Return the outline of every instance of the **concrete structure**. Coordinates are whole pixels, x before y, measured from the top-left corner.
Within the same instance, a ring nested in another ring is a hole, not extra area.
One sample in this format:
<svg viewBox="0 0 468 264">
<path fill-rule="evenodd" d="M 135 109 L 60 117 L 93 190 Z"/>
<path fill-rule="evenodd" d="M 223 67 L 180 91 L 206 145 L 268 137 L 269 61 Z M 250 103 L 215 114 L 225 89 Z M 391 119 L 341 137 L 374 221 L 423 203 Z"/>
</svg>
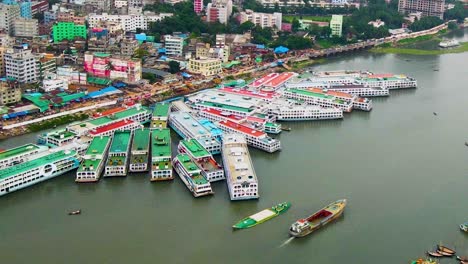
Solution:
<svg viewBox="0 0 468 264">
<path fill-rule="evenodd" d="M 226 45 L 225 45 L 221 48 L 212 48 L 209 43 L 203 44 L 205 43 L 201 43 L 196 45 L 196 58 L 216 58 L 220 59 L 223 63 L 228 62 L 230 53 L 230 47 Z"/>
<path fill-rule="evenodd" d="M 53 27 L 53 39 L 55 43 L 59 42 L 66 39 L 67 40 L 73 40 L 77 37 L 80 37 L 86 39 L 87 36 L 86 25 L 74 24 L 76 23 L 70 22 L 57 22 Z"/>
<path fill-rule="evenodd" d="M 57 72 L 56 71 L 56 57 L 52 54 L 37 54 L 36 57 L 38 76 L 39 79 L 44 79 L 46 75 Z"/>
<path fill-rule="evenodd" d="M 32 5 L 30 1 L 24 1 L 19 4 L 20 6 L 20 15 L 22 18 L 31 19 L 32 17 Z"/>
<path fill-rule="evenodd" d="M 68 82 L 66 79 L 62 79 L 58 78 L 56 74 L 49 74 L 49 75 L 45 77 L 46 78 L 42 81 L 42 85 L 41 89 L 45 92 L 48 92 L 53 91 L 58 89 L 62 89 L 67 90 L 68 88 Z"/>
<path fill-rule="evenodd" d="M 330 22 L 331 34 L 332 36 L 336 36 L 340 37 L 342 36 L 342 32 L 343 16 L 341 15 L 332 15 L 332 18 Z"/>
<path fill-rule="evenodd" d="M 378 19 L 374 21 L 370 21 L 368 24 L 373 26 L 374 28 L 378 28 L 385 25 L 385 22 L 380 20 L 381 19 Z"/>
<path fill-rule="evenodd" d="M 102 11 L 106 12 L 111 11 L 111 9 L 113 6 L 113 1 L 111 0 L 85 0 L 85 3 L 93 6 Z"/>
<path fill-rule="evenodd" d="M 203 8 L 203 0 L 194 0 L 194 9 L 195 13 L 200 14 L 202 12 Z"/>
<path fill-rule="evenodd" d="M 79 84 L 87 84 L 87 75 L 85 72 L 81 72 L 77 70 L 70 66 L 66 65 L 66 66 L 57 67 L 57 78 L 67 80 L 69 84 L 74 84 L 72 83 Z"/>
<path fill-rule="evenodd" d="M 137 59 L 123 58 L 112 56 L 106 53 L 94 53 L 86 52 L 84 60 L 84 67 L 85 71 L 93 76 L 101 78 L 116 79 L 120 79 L 126 82 L 136 82 L 140 80 L 142 73 L 141 60 Z"/>
<path fill-rule="evenodd" d="M 144 14 L 134 15 L 110 15 L 106 13 L 100 15 L 94 14 L 90 14 L 87 19 L 90 27 L 93 28 L 97 26 L 99 22 L 104 21 L 109 21 L 116 22 L 120 23 L 124 31 L 128 31 L 135 32 L 138 28 L 144 30 L 148 29 L 149 22 L 154 22 L 162 20 L 163 18 L 172 16 L 173 14 L 169 13 L 165 13 L 157 14 L 150 12 L 145 11 Z"/>
<path fill-rule="evenodd" d="M 4 57 L 5 52 L 7 48 L 2 46 L 0 46 L 0 76 L 5 76 L 5 72 Z"/>
<path fill-rule="evenodd" d="M 263 28 L 268 27 L 272 28 L 275 27 L 281 30 L 282 26 L 282 13 L 278 13 L 276 12 L 272 14 L 255 12 L 251 10 L 248 9 L 244 11 L 246 12 L 241 12 L 240 11 L 239 20 L 241 24 L 246 22 L 249 21 Z"/>
<path fill-rule="evenodd" d="M 219 22 L 225 24 L 227 24 L 227 22 L 232 13 L 232 0 L 213 0 L 212 3 L 207 4 L 206 13 L 206 18 L 207 22 Z"/>
<path fill-rule="evenodd" d="M 44 0 L 40 1 L 31 1 L 31 16 L 34 16 L 35 14 L 44 12 L 48 10 L 49 8 L 49 4 L 47 0 Z"/>
<path fill-rule="evenodd" d="M 408 13 L 421 12 L 423 16 L 435 16 L 443 19 L 443 14 L 445 10 L 445 0 L 399 0 L 398 7 L 399 12 L 406 14 Z"/>
<path fill-rule="evenodd" d="M 13 34 L 14 32 L 14 20 L 20 17 L 20 9 L 19 5 L 9 5 L 1 3 L 0 4 L 0 30 L 5 30 L 5 32 L 9 34 Z"/>
<path fill-rule="evenodd" d="M 0 105 L 4 105 L 18 103 L 21 99 L 21 90 L 19 86 L 18 82 L 3 78 L 1 79 L 0 80 Z"/>
<path fill-rule="evenodd" d="M 16 46 L 7 50 L 4 56 L 5 68 L 7 77 L 13 78 L 20 83 L 32 83 L 36 82 L 38 78 L 37 73 L 38 73 L 37 68 L 36 60 L 35 56 L 31 52 L 31 50 L 26 49 L 22 46 Z"/>
<path fill-rule="evenodd" d="M 199 59 L 190 59 L 188 65 L 188 71 L 193 73 L 200 74 L 204 76 L 209 76 L 216 75 L 222 72 L 221 61 L 222 60 L 216 59 L 206 58 L 203 58 Z"/>
<path fill-rule="evenodd" d="M 120 43 L 121 47 L 121 55 L 133 56 L 134 53 L 137 48 L 138 50 L 139 45 L 138 41 L 133 39 L 125 39 Z"/>
<path fill-rule="evenodd" d="M 72 22 L 76 24 L 84 25 L 85 23 L 86 18 L 84 16 L 80 16 L 75 14 L 75 11 L 71 10 L 66 10 L 68 11 L 63 11 L 57 12 L 56 20 L 60 22 Z"/>
<path fill-rule="evenodd" d="M 18 19 L 15 19 L 13 24 L 14 26 L 14 36 L 17 37 L 33 37 L 38 35 L 38 20 L 36 19 L 16 18 Z"/>
<path fill-rule="evenodd" d="M 165 35 L 164 38 L 166 53 L 166 55 L 171 56 L 182 56 L 183 52 L 184 39 L 183 38 L 170 35 Z"/>
<path fill-rule="evenodd" d="M 183 2 L 186 0 L 165 0 L 162 2 L 173 5 L 177 3 Z"/>
</svg>

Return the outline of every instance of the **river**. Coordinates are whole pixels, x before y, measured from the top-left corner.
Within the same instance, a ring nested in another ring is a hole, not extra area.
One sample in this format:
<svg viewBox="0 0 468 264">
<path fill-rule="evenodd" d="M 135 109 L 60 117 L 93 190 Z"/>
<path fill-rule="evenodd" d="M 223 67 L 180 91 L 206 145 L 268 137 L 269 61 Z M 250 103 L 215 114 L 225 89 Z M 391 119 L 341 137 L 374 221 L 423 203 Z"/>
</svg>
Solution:
<svg viewBox="0 0 468 264">
<path fill-rule="evenodd" d="M 177 177 L 173 182 L 150 183 L 148 175 L 131 175 L 122 179 L 102 179 L 96 184 L 75 184 L 71 173 L 0 198 L 0 250 L 2 263 L 294 263 L 372 263 L 387 264 L 406 263 L 421 256 L 440 242 L 453 247 L 462 254 L 468 255 L 468 236 L 459 231 L 458 224 L 467 221 L 468 149 L 464 144 L 468 139 L 468 66 L 468 53 L 437 56 L 419 56 L 363 53 L 331 59 L 312 70 L 366 69 L 376 72 L 405 73 L 418 79 L 419 88 L 391 92 L 391 97 L 374 99 L 374 108 L 370 113 L 355 111 L 340 121 L 302 122 L 288 124 L 293 130 L 280 135 L 283 151 L 273 154 L 250 150 L 259 179 L 261 197 L 258 201 L 230 202 L 225 182 L 214 183 L 215 196 L 194 199 Z M 348 199 L 348 206 L 342 219 L 307 237 L 288 241 L 288 228 L 296 219 L 309 215 L 329 203 L 342 198 Z M 292 201 L 292 206 L 286 214 L 249 230 L 232 232 L 231 227 L 237 220 L 282 201 Z M 0 142 L 2 149 L 35 140 L 35 135 L 25 135 Z M 68 216 L 67 211 L 78 208 L 84 210 L 80 216 Z M 445 260 L 441 263 L 456 263 Z"/>
</svg>

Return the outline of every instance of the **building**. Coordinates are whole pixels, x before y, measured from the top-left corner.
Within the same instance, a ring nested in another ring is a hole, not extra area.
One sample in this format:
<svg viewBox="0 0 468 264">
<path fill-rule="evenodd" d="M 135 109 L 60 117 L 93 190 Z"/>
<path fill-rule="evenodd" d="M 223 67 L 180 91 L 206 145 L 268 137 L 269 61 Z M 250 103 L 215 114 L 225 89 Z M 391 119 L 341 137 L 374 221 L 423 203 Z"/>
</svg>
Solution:
<svg viewBox="0 0 468 264">
<path fill-rule="evenodd" d="M 380 20 L 381 19 L 378 19 L 374 21 L 370 21 L 368 24 L 373 26 L 374 28 L 378 28 L 385 25 L 385 22 Z"/>
<path fill-rule="evenodd" d="M 332 18 L 330 22 L 331 34 L 331 36 L 336 36 L 340 37 L 342 36 L 342 32 L 343 16 L 341 15 L 332 15 Z"/>
<path fill-rule="evenodd" d="M 220 59 L 204 58 L 200 58 L 202 59 L 190 59 L 188 65 L 188 70 L 193 73 L 200 74 L 204 76 L 209 76 L 216 75 L 222 72 L 221 61 Z"/>
<path fill-rule="evenodd" d="M 173 5 L 177 3 L 183 2 L 186 0 L 165 0 L 162 2 Z"/>
<path fill-rule="evenodd" d="M 57 73 L 57 78 L 67 80 L 69 84 L 74 84 L 72 83 L 78 84 L 82 84 L 86 85 L 87 83 L 87 73 L 83 72 L 81 72 L 68 65 L 64 65 L 66 66 L 57 67 L 56 71 Z"/>
<path fill-rule="evenodd" d="M 80 37 L 86 39 L 87 36 L 86 25 L 75 24 L 74 22 L 59 22 L 55 23 L 52 30 L 53 34 L 53 39 L 55 43 L 60 42 L 63 40 L 73 40 L 77 37 Z"/>
<path fill-rule="evenodd" d="M 38 20 L 36 19 L 16 18 L 18 19 L 15 19 L 13 24 L 14 26 L 14 33 L 13 33 L 15 37 L 33 37 L 38 35 Z"/>
<path fill-rule="evenodd" d="M 161 80 L 162 80 L 163 83 L 169 83 L 178 81 L 178 78 L 176 74 L 172 74 L 168 72 L 150 68 L 143 68 L 142 71 L 144 73 L 149 73 L 155 75 L 155 77 Z"/>
<path fill-rule="evenodd" d="M 20 83 L 32 83 L 36 82 L 38 78 L 37 73 L 38 73 L 37 68 L 36 59 L 29 49 L 25 49 L 23 46 L 15 46 L 7 50 L 4 56 L 4 59 L 6 74 L 7 77 L 13 78 Z"/>
<path fill-rule="evenodd" d="M 0 81 L 0 105 L 4 105 L 13 104 L 19 102 L 21 99 L 21 89 L 18 82 L 5 78 L 1 78 Z"/>
<path fill-rule="evenodd" d="M 445 10 L 445 0 L 399 0 L 398 7 L 399 12 L 406 14 L 409 13 L 422 12 L 422 16 L 435 16 L 443 19 L 443 14 Z"/>
<path fill-rule="evenodd" d="M 85 22 L 86 18 L 83 16 L 76 15 L 74 11 L 72 10 L 65 10 L 67 11 L 63 11 L 57 12 L 56 16 L 56 20 L 60 22 L 73 22 L 73 23 L 82 25 L 86 23 Z"/>
<path fill-rule="evenodd" d="M 202 12 L 203 8 L 203 0 L 194 0 L 194 10 L 196 14 L 200 14 Z"/>
<path fill-rule="evenodd" d="M 32 3 L 29 1 L 24 1 L 19 4 L 20 6 L 20 15 L 22 18 L 31 19 L 32 17 Z"/>
<path fill-rule="evenodd" d="M 144 30 L 148 29 L 149 23 L 159 21 L 165 18 L 165 17 L 169 17 L 173 15 L 172 13 L 165 13 L 157 14 L 150 12 L 146 11 L 142 14 L 134 15 L 111 15 L 104 13 L 100 15 L 96 14 L 92 14 L 88 15 L 87 19 L 90 27 L 93 28 L 97 26 L 100 22 L 104 21 L 108 21 L 117 22 L 121 24 L 123 30 L 126 31 L 136 32 L 137 28 Z"/>
<path fill-rule="evenodd" d="M 272 14 L 255 12 L 251 10 L 248 9 L 244 11 L 246 12 L 240 12 L 239 19 L 239 21 L 241 24 L 246 22 L 249 21 L 263 28 L 269 27 L 270 28 L 276 27 L 276 28 L 281 30 L 282 28 L 282 13 L 280 13 L 276 12 Z"/>
<path fill-rule="evenodd" d="M 1 3 L 0 4 L 0 30 L 4 30 L 9 34 L 13 34 L 14 32 L 14 20 L 20 17 L 20 9 L 19 5 L 9 5 Z"/>
<path fill-rule="evenodd" d="M 180 37 L 169 35 L 165 35 L 164 38 L 165 45 L 166 55 L 171 56 L 182 56 L 183 53 L 184 39 Z"/>
<path fill-rule="evenodd" d="M 138 82 L 141 78 L 142 73 L 141 60 L 137 59 L 114 57 L 109 54 L 105 53 L 97 53 L 86 52 L 84 60 L 84 67 L 85 71 L 93 76 L 103 78 L 113 79 L 117 79 L 121 80 L 125 82 Z"/>
<path fill-rule="evenodd" d="M 47 54 L 43 53 L 45 54 L 40 54 L 36 55 L 37 68 L 38 72 L 38 78 L 40 79 L 44 79 L 46 75 L 57 72 L 56 71 L 56 57 L 52 54 Z"/>
<path fill-rule="evenodd" d="M 85 3 L 89 5 L 93 6 L 99 10 L 106 12 L 111 11 L 111 9 L 113 6 L 113 1 L 111 0 L 85 0 Z"/>
<path fill-rule="evenodd" d="M 4 57 L 5 52 L 7 48 L 2 46 L 0 46 L 0 76 L 5 76 L 5 72 Z"/>
<path fill-rule="evenodd" d="M 219 22 L 225 24 L 227 24 L 227 22 L 232 13 L 232 0 L 213 0 L 212 3 L 207 4 L 206 13 L 206 21 L 209 22 Z"/>
<path fill-rule="evenodd" d="M 31 16 L 34 16 L 35 14 L 44 12 L 48 10 L 49 8 L 49 4 L 47 0 L 43 0 L 41 1 L 32 1 L 31 4 Z"/>
<path fill-rule="evenodd" d="M 223 63 L 228 62 L 230 53 L 230 47 L 224 44 L 222 48 L 216 48 L 210 47 L 210 43 L 200 43 L 196 45 L 196 58 L 216 58 L 220 59 Z"/>
<path fill-rule="evenodd" d="M 139 42 L 137 40 L 131 39 L 125 39 L 119 44 L 121 45 L 120 48 L 121 55 L 132 56 L 134 55 L 136 48 L 137 50 L 139 46 Z"/>
<path fill-rule="evenodd" d="M 56 74 L 48 74 L 44 79 L 42 82 L 42 86 L 41 89 L 45 92 L 50 92 L 58 89 L 67 90 L 68 88 L 68 82 L 66 79 L 62 79 L 58 78 Z"/>
</svg>

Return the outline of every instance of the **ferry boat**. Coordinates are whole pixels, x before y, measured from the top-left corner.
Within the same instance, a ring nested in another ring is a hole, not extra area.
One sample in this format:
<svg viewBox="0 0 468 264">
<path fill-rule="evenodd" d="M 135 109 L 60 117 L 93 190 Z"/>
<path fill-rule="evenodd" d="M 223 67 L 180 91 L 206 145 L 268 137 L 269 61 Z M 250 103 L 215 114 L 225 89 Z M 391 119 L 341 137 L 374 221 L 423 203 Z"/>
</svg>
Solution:
<svg viewBox="0 0 468 264">
<path fill-rule="evenodd" d="M 226 133 L 238 133 L 244 135 L 248 144 L 251 146 L 265 151 L 271 153 L 281 150 L 281 145 L 279 140 L 271 138 L 265 133 L 261 131 L 253 129 L 244 125 L 240 124 L 227 120 L 218 122 L 218 126 Z"/>
<path fill-rule="evenodd" d="M 453 39 L 451 40 L 446 40 L 439 43 L 439 47 L 443 48 L 447 48 L 459 46 L 460 44 L 457 40 Z"/>
<path fill-rule="evenodd" d="M 104 168 L 105 163 L 109 146 L 112 138 L 108 136 L 94 137 L 89 147 L 85 154 L 77 171 L 75 182 L 94 182 L 98 181 Z"/>
<path fill-rule="evenodd" d="M 209 131 L 211 136 L 217 140 L 221 142 L 223 131 L 214 124 L 211 120 L 205 119 L 198 119 L 199 123 L 207 130 Z"/>
<path fill-rule="evenodd" d="M 169 103 L 163 102 L 161 103 L 157 103 L 154 107 L 152 114 L 150 129 L 159 129 L 166 128 L 167 126 L 168 117 L 170 112 L 170 108 L 171 104 Z"/>
<path fill-rule="evenodd" d="M 15 166 L 28 160 L 29 157 L 36 155 L 49 149 L 47 146 L 41 146 L 33 144 L 28 144 L 5 150 L 0 153 L 0 169 L 4 169 L 10 167 Z"/>
<path fill-rule="evenodd" d="M 107 161 L 104 171 L 104 177 L 115 176 L 126 176 L 128 168 L 128 160 L 130 149 L 131 142 L 132 138 L 132 131 L 116 131 L 113 136 L 111 145 L 109 149 Z"/>
<path fill-rule="evenodd" d="M 332 91 L 328 89 L 312 88 L 311 88 L 307 90 L 317 93 L 319 93 L 333 96 L 339 100 L 342 100 L 349 103 L 352 103 L 353 109 L 357 109 L 366 111 L 370 111 L 372 108 L 372 100 L 365 98 L 358 97 L 358 96 L 347 93 L 335 91 Z"/>
<path fill-rule="evenodd" d="M 244 229 L 252 227 L 267 221 L 287 211 L 291 205 L 289 202 L 284 202 L 267 209 L 261 211 L 255 214 L 241 220 L 234 225 L 233 226 L 234 229 Z"/>
<path fill-rule="evenodd" d="M 77 152 L 73 150 L 61 150 L 59 151 L 46 151 L 37 153 L 28 160 L 11 167 L 4 168 L 0 170 L 0 196 L 13 192 L 52 178 L 59 176 L 79 167 L 79 160 Z"/>
<path fill-rule="evenodd" d="M 134 121 L 129 119 L 125 119 L 116 122 L 110 123 L 106 125 L 91 130 L 88 134 L 90 137 L 105 136 L 111 136 L 117 131 L 132 131 L 143 128 L 143 125 L 136 121 Z"/>
<path fill-rule="evenodd" d="M 275 115 L 277 120 L 282 121 L 291 121 L 314 120 L 337 119 L 343 119 L 343 110 L 339 108 L 327 108 L 316 105 L 298 104 L 290 102 L 289 104 L 271 105 L 269 109 L 269 114 Z"/>
<path fill-rule="evenodd" d="M 78 153 L 80 157 L 84 155 L 92 139 L 91 137 L 85 136 L 79 136 L 74 133 L 69 131 L 65 129 L 60 129 L 58 130 L 52 131 L 40 134 L 38 137 L 38 144 L 45 145 L 49 147 L 59 147 L 71 144 Z"/>
<path fill-rule="evenodd" d="M 387 88 L 381 87 L 369 87 L 365 85 L 361 84 L 334 84 L 336 85 L 331 85 L 327 87 L 326 88 L 331 91 L 343 92 L 362 97 L 370 97 L 385 96 L 389 96 L 389 91 Z"/>
<path fill-rule="evenodd" d="M 192 160 L 197 166 L 201 170 L 201 174 L 209 181 L 212 182 L 221 180 L 225 179 L 224 175 L 224 171 L 222 167 L 216 161 L 210 153 L 195 139 L 189 139 L 187 140 L 182 140 L 179 142 L 178 149 L 179 153 L 184 153 L 189 155 Z"/>
<path fill-rule="evenodd" d="M 148 171 L 149 152 L 150 144 L 150 129 L 139 129 L 134 132 L 134 134 L 130 156 L 130 165 L 129 172 L 141 172 Z"/>
<path fill-rule="evenodd" d="M 291 226 L 289 230 L 290 235 L 294 237 L 303 237 L 322 227 L 336 219 L 341 216 L 345 208 L 347 203 L 346 199 L 342 199 L 332 203 L 310 216 L 304 219 L 300 219 L 293 224 Z"/>
<path fill-rule="evenodd" d="M 308 103 L 324 107 L 334 108 L 338 108 L 345 112 L 351 112 L 353 108 L 353 102 L 350 100 L 346 100 L 340 99 L 332 95 L 325 93 L 316 88 L 300 89 L 291 88 L 287 88 L 283 91 L 283 95 L 287 98 L 298 100 L 302 100 Z"/>
<path fill-rule="evenodd" d="M 170 127 L 184 139 L 194 138 L 198 140 L 202 146 L 212 154 L 219 154 L 221 151 L 221 143 L 212 135 L 211 131 L 206 128 L 191 114 L 186 112 L 179 111 L 177 112 L 172 112 L 169 117 L 169 123 Z"/>
<path fill-rule="evenodd" d="M 359 83 L 369 87 L 382 87 L 388 89 L 396 89 L 413 88 L 417 88 L 417 82 L 415 78 L 409 77 L 405 75 L 385 74 L 373 74 L 365 77 L 358 78 L 355 80 Z"/>
<path fill-rule="evenodd" d="M 192 193 L 194 197 L 206 196 L 214 193 L 212 190 L 210 182 L 202 175 L 200 169 L 191 161 L 190 157 L 186 154 L 178 154 L 173 160 L 173 166 L 175 170 L 178 174 L 180 178 L 186 186 Z"/>
<path fill-rule="evenodd" d="M 151 160 L 151 181 L 157 181 L 170 180 L 174 179 L 172 170 L 171 141 L 170 132 L 169 128 L 164 128 L 162 129 L 154 129 L 152 132 L 152 146 L 151 153 L 152 151 Z"/>
<path fill-rule="evenodd" d="M 236 200 L 259 199 L 259 194 L 258 181 L 250 155 L 245 137 L 242 134 L 227 134 L 223 135 L 223 146 L 222 157 L 225 170 L 226 180 L 231 200 Z"/>
<path fill-rule="evenodd" d="M 194 112 L 193 109 L 188 106 L 187 105 L 183 100 L 176 100 L 172 102 L 171 101 L 171 106 L 170 108 L 171 112 L 179 112 L 177 111 L 183 112 L 190 113 Z"/>
</svg>

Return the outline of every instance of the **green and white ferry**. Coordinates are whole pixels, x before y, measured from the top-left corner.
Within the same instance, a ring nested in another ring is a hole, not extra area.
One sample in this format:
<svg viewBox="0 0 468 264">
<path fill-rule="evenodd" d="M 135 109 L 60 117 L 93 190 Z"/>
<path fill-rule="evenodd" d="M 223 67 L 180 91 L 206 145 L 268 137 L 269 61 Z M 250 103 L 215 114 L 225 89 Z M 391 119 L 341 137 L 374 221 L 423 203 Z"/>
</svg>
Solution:
<svg viewBox="0 0 468 264">
<path fill-rule="evenodd" d="M 0 169 L 4 169 L 10 167 L 15 166 L 28 160 L 29 157 L 36 155 L 40 153 L 48 150 L 48 146 L 41 146 L 33 144 L 24 145 L 9 149 L 4 151 L 0 153 Z"/>
<path fill-rule="evenodd" d="M 141 172 L 148 171 L 148 167 L 150 142 L 150 135 L 151 133 L 149 129 L 139 129 L 135 130 L 133 139 L 131 152 L 130 159 L 130 165 L 129 172 Z"/>
<path fill-rule="evenodd" d="M 178 154 L 173 160 L 173 165 L 175 170 L 188 189 L 191 191 L 194 197 L 198 197 L 213 194 L 210 182 L 202 175 L 200 170 L 195 163 L 194 164 L 187 154 Z"/>
<path fill-rule="evenodd" d="M 111 140 L 110 136 L 101 136 L 93 138 L 93 139 L 82 160 L 77 172 L 76 177 L 76 182 L 94 182 L 98 181 L 102 172 L 103 171 L 107 155 L 107 153 Z"/>
<path fill-rule="evenodd" d="M 170 112 L 170 108 L 171 104 L 169 103 L 161 102 L 163 103 L 157 103 L 154 107 L 152 114 L 150 129 L 160 129 L 167 128 L 168 117 Z"/>
<path fill-rule="evenodd" d="M 151 162 L 151 181 L 157 181 L 170 180 L 174 179 L 172 171 L 171 141 L 169 128 L 165 128 L 161 129 L 156 129 L 152 131 L 152 151 Z"/>
<path fill-rule="evenodd" d="M 70 171 L 78 167 L 79 165 L 79 158 L 77 152 L 74 150 L 61 150 L 57 151 L 52 149 L 48 151 L 38 153 L 34 156 L 30 156 L 28 160 L 17 164 L 15 166 L 6 168 L 0 170 L 0 196 L 7 194 L 12 192 L 35 184 L 61 175 Z"/>
<path fill-rule="evenodd" d="M 106 165 L 104 171 L 104 177 L 115 176 L 126 176 L 128 168 L 128 158 L 130 150 L 132 131 L 115 131 L 112 140 L 109 151 Z"/>
</svg>

